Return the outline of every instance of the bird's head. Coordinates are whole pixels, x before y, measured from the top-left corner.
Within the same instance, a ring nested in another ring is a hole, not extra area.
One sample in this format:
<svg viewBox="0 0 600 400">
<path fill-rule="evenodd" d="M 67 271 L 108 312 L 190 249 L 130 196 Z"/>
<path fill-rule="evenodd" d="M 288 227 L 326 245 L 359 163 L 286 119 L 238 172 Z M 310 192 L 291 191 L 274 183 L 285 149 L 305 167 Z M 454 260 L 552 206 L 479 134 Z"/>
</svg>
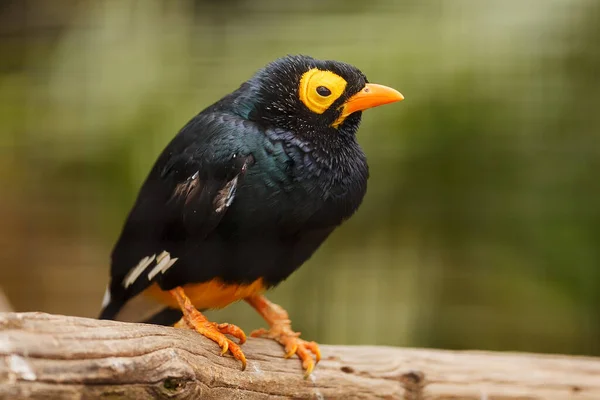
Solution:
<svg viewBox="0 0 600 400">
<path fill-rule="evenodd" d="M 320 134 L 327 131 L 337 131 L 354 135 L 360 122 L 362 110 L 377 106 L 403 100 L 402 94 L 392 88 L 370 83 L 362 72 L 355 67 L 343 62 L 318 60 L 307 56 L 288 56 L 272 61 L 244 85 L 252 91 L 251 110 L 248 114 L 249 118 L 263 124 L 288 130 L 300 134 Z"/>
</svg>

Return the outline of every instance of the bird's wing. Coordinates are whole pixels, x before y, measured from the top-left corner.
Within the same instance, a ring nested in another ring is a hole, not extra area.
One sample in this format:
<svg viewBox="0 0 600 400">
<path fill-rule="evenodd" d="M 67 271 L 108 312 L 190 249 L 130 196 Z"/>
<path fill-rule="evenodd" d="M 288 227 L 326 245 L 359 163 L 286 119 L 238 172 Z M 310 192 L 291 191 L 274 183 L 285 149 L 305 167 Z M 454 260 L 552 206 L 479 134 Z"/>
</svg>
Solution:
<svg viewBox="0 0 600 400">
<path fill-rule="evenodd" d="M 236 190 L 246 171 L 254 162 L 254 156 L 241 147 L 242 143 L 234 136 L 252 127 L 236 117 L 226 115 L 200 116 L 189 123 L 166 148 L 160 156 L 143 186 L 136 202 L 129 215 L 112 255 L 111 279 L 100 318 L 114 318 L 124 304 L 147 288 L 175 263 L 180 251 L 184 251 L 186 243 L 200 241 L 213 231 L 235 198 Z"/>
</svg>

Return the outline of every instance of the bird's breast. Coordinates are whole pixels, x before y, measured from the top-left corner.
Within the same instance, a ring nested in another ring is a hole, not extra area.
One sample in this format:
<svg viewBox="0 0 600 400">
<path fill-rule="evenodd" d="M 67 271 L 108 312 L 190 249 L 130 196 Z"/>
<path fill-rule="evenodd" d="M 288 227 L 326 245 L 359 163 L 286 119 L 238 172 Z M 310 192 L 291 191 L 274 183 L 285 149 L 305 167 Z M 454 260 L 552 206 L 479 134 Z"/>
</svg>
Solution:
<svg viewBox="0 0 600 400">
<path fill-rule="evenodd" d="M 364 155 L 358 146 L 338 150 L 334 157 L 314 151 L 307 146 L 296 146 L 276 141 L 260 154 L 255 154 L 256 162 L 248 171 L 237 192 L 232 213 L 244 215 L 244 221 L 260 224 L 264 227 L 270 224 L 294 229 L 308 225 L 315 227 L 335 226 L 352 215 L 361 203 L 366 191 L 368 172 L 367 164 Z"/>
</svg>

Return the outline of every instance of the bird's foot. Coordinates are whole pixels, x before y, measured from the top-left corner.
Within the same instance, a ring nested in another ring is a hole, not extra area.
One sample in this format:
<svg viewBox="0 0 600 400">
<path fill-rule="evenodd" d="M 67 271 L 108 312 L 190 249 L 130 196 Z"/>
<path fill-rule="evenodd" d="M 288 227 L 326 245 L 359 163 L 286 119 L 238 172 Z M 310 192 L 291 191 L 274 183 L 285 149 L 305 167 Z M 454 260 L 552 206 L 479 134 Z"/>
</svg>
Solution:
<svg viewBox="0 0 600 400">
<path fill-rule="evenodd" d="M 260 329 L 252 332 L 251 337 L 263 337 L 273 339 L 280 343 L 284 348 L 286 353 L 284 357 L 288 358 L 296 354 L 300 359 L 305 372 L 305 378 L 309 376 L 321 358 L 321 354 L 318 344 L 314 342 L 309 342 L 299 338 L 300 333 L 292 330 L 288 314 L 283 308 L 269 301 L 263 295 L 255 295 L 246 298 L 246 301 L 255 308 L 268 323 L 270 327 L 270 330 Z M 315 357 L 313 361 L 313 353 Z"/>
<path fill-rule="evenodd" d="M 243 344 L 246 340 L 246 336 L 242 329 L 232 324 L 224 323 L 218 324 L 207 320 L 205 316 L 193 306 L 181 287 L 171 290 L 171 293 L 178 302 L 183 313 L 183 317 L 174 326 L 178 328 L 186 328 L 193 329 L 200 334 L 217 343 L 221 348 L 221 356 L 229 351 L 235 359 L 241 361 L 242 365 L 242 370 L 245 370 L 247 362 L 245 356 L 240 347 L 240 346 L 225 336 L 227 334 L 239 339 L 239 344 Z"/>
<path fill-rule="evenodd" d="M 263 329 L 254 330 L 251 334 L 252 337 L 261 337 L 275 340 L 281 344 L 285 350 L 285 358 L 289 358 L 296 354 L 302 362 L 303 369 L 305 370 L 305 377 L 308 377 L 312 372 L 315 365 L 321 360 L 321 354 L 318 344 L 313 341 L 309 342 L 299 338 L 300 333 L 292 331 L 290 322 L 281 321 L 282 323 L 276 323 L 269 330 Z M 316 359 L 313 360 L 312 354 Z"/>
<path fill-rule="evenodd" d="M 240 344 L 244 344 L 246 341 L 246 336 L 243 330 L 237 326 L 232 324 L 227 323 L 223 323 L 207 322 L 213 325 L 216 330 L 225 335 L 230 335 L 238 339 Z M 186 318 L 182 317 L 173 327 L 179 328 L 196 330 L 195 326 L 191 325 L 187 322 Z"/>
</svg>

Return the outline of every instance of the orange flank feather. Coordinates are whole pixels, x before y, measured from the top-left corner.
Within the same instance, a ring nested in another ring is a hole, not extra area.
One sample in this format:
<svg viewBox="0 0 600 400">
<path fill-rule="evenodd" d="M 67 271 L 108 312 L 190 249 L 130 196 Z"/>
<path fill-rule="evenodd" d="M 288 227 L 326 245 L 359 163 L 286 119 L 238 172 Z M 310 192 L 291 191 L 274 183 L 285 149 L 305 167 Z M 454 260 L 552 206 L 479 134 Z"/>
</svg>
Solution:
<svg viewBox="0 0 600 400">
<path fill-rule="evenodd" d="M 249 284 L 228 284 L 219 279 L 214 279 L 208 282 L 188 284 L 181 286 L 186 295 L 196 309 L 208 309 L 223 308 L 232 303 L 243 299 L 253 295 L 263 293 L 266 289 L 262 277 Z M 143 292 L 144 295 L 151 297 L 161 303 L 173 308 L 179 308 L 178 304 L 169 291 L 164 291 L 155 283 Z"/>
</svg>

